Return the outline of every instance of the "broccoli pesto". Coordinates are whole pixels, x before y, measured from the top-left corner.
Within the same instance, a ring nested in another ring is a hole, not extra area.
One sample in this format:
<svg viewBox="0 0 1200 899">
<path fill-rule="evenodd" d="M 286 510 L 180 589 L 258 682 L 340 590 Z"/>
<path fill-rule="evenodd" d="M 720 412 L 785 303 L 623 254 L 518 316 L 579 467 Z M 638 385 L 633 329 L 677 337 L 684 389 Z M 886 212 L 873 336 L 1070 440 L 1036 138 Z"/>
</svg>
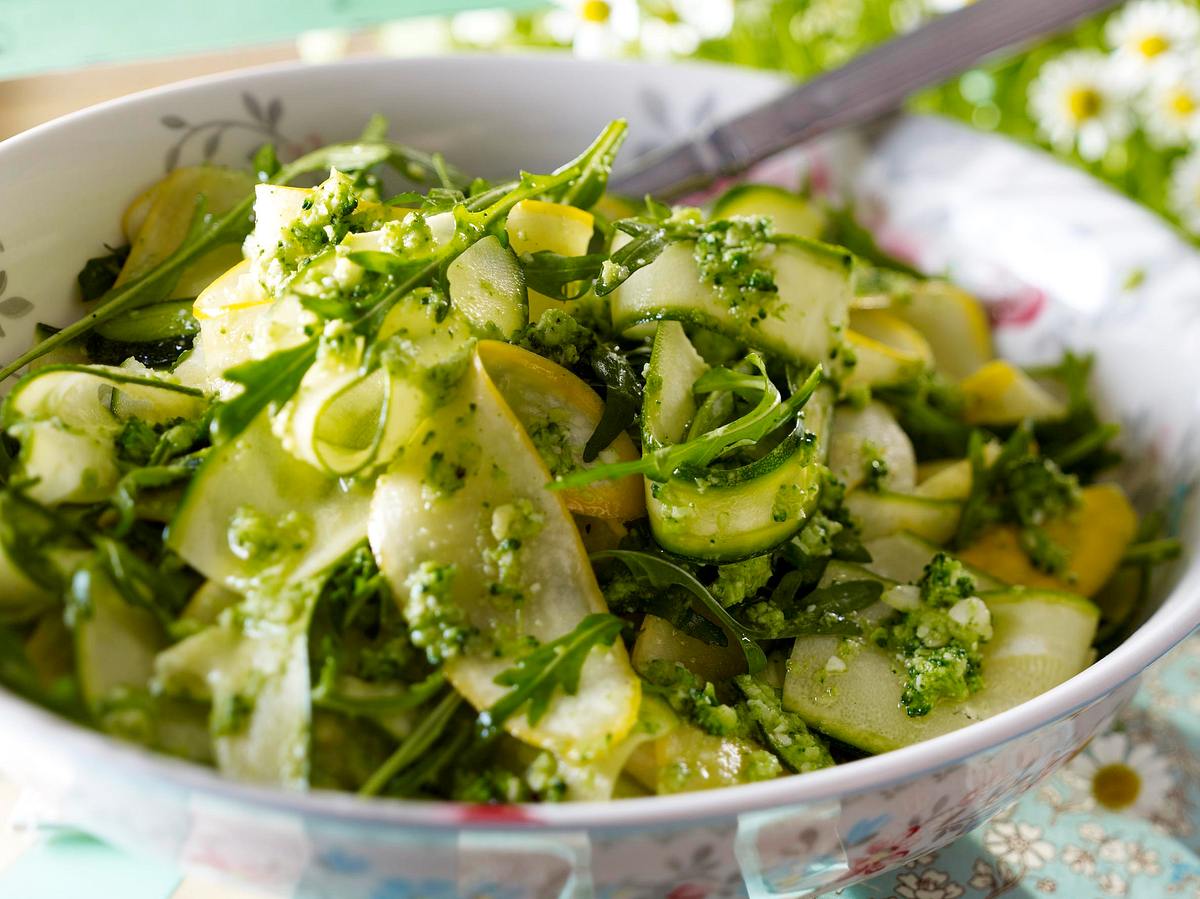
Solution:
<svg viewBox="0 0 1200 899">
<path fill-rule="evenodd" d="M 459 654 L 472 633 L 462 609 L 453 600 L 452 591 L 457 569 L 456 565 L 424 562 L 410 575 L 405 584 L 406 594 L 403 598 L 402 611 L 408 626 L 413 645 L 424 650 L 430 663 L 436 665 Z"/>
<path fill-rule="evenodd" d="M 916 587 L 898 585 L 884 595 L 884 601 L 901 611 L 899 617 L 878 627 L 871 635 L 872 642 L 894 654 L 905 672 L 905 682 L 900 702 L 910 717 L 926 716 L 940 700 L 961 701 L 983 686 L 983 674 L 980 647 L 992 638 L 991 616 L 986 605 L 977 595 L 975 581 L 958 562 L 942 552 L 933 557 Z"/>
<path fill-rule="evenodd" d="M 714 222 L 699 227 L 695 242 L 694 255 L 702 280 L 713 285 L 721 297 L 735 313 L 747 317 L 753 325 L 767 318 L 762 303 L 778 295 L 779 289 L 771 272 L 761 261 L 773 246 L 771 219 L 761 217 L 736 218 Z"/>
</svg>

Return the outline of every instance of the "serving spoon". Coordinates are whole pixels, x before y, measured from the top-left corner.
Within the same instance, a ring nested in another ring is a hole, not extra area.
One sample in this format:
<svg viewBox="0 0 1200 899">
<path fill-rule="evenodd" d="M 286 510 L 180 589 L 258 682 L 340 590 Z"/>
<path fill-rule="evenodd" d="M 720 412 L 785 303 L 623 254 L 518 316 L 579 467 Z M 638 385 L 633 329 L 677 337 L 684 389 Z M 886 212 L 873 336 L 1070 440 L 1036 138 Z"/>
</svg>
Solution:
<svg viewBox="0 0 1200 899">
<path fill-rule="evenodd" d="M 948 79 L 990 54 L 1059 30 L 1073 22 L 1114 5 L 1118 0 L 982 0 L 884 44 L 839 68 L 800 85 L 766 103 L 672 145 L 642 155 L 613 179 L 612 192 L 637 198 L 648 194 L 668 200 L 710 183 L 717 178 L 737 175 L 764 159 L 836 128 L 868 122 L 894 109 L 917 90 Z"/>
</svg>

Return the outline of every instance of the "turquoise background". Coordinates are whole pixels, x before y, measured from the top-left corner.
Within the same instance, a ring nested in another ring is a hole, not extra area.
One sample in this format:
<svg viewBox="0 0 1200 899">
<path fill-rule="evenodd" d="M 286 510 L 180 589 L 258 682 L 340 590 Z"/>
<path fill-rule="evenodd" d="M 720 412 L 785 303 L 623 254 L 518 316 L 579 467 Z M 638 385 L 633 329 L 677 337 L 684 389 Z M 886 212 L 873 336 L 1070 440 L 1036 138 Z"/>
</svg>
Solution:
<svg viewBox="0 0 1200 899">
<path fill-rule="evenodd" d="M 487 6 L 527 9 L 547 5 L 541 0 L 313 0 L 102 0 L 0 0 L 0 79 L 89 64 L 154 58 L 289 40 L 306 29 L 338 27 L 355 28 L 411 16 L 454 12 Z"/>
</svg>

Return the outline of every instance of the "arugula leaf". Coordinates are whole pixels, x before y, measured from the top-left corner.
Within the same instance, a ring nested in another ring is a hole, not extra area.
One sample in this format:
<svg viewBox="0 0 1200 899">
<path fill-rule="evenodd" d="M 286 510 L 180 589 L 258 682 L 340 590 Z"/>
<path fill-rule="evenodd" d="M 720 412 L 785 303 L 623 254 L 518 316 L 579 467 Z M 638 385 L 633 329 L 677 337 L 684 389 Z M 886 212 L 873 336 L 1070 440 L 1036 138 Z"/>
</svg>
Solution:
<svg viewBox="0 0 1200 899">
<path fill-rule="evenodd" d="M 13 469 L 16 463 L 16 455 L 15 451 L 10 443 L 10 439 L 6 432 L 0 432 L 0 487 L 7 485 L 11 478 Z"/>
<path fill-rule="evenodd" d="M 56 593 L 68 587 L 77 605 L 86 608 L 90 601 L 90 569 L 103 570 L 126 602 L 150 610 L 167 629 L 178 616 L 199 584 L 199 578 L 171 552 L 161 553 L 161 525 L 154 528 L 147 534 L 118 540 L 92 526 L 88 509 L 75 514 L 43 506 L 12 487 L 0 495 L 0 536 L 31 579 Z M 89 559 L 64 580 L 57 567 L 45 553 L 48 548 L 65 547 L 93 548 Z M 152 547 L 157 560 L 146 560 L 135 551 L 135 547 Z"/>
<path fill-rule="evenodd" d="M 368 120 L 360 134 L 359 140 L 363 142 L 380 142 L 386 139 L 389 128 L 389 123 L 388 118 L 379 113 L 373 113 Z"/>
<path fill-rule="evenodd" d="M 0 494 L 0 543 L 9 559 L 16 563 L 24 574 L 44 589 L 52 593 L 60 593 L 64 587 L 63 578 L 46 551 L 71 536 L 69 530 L 62 527 L 58 516 L 28 497 L 18 488 L 10 487 Z"/>
<path fill-rule="evenodd" d="M 880 248 L 871 232 L 859 224 L 851 208 L 826 208 L 828 219 L 827 233 L 823 239 L 848 249 L 857 257 L 872 265 L 913 277 L 920 278 L 925 277 L 909 265 L 892 256 Z"/>
<path fill-rule="evenodd" d="M 592 562 L 610 559 L 621 562 L 636 576 L 646 581 L 650 586 L 662 590 L 675 586 L 685 589 L 701 602 L 713 616 L 740 644 L 750 672 L 755 674 L 766 666 L 766 656 L 756 641 L 767 636 L 748 627 L 734 618 L 700 581 L 684 568 L 662 555 L 634 550 L 606 550 L 590 554 Z"/>
<path fill-rule="evenodd" d="M 395 751 L 363 784 L 357 792 L 362 796 L 378 795 L 399 774 L 424 757 L 437 742 L 464 700 L 451 688 L 428 714 L 422 718 L 414 729 Z"/>
<path fill-rule="evenodd" d="M 82 298 L 85 302 L 97 299 L 111 290 L 132 248 L 128 244 L 117 247 L 110 247 L 106 243 L 105 247 L 109 252 L 105 255 L 90 258 L 78 274 L 77 279 Z"/>
<path fill-rule="evenodd" d="M 802 572 L 794 571 L 784 575 L 769 601 L 783 610 L 783 620 L 770 628 L 771 639 L 818 635 L 856 636 L 862 632 L 860 626 L 849 615 L 875 604 L 882 594 L 883 586 L 880 582 L 871 580 L 853 580 L 836 583 L 809 592 L 797 602 L 796 595 L 803 582 Z M 798 606 L 803 606 L 799 611 L 794 611 Z"/>
<path fill-rule="evenodd" d="M 688 591 L 677 586 L 661 590 L 655 588 L 627 572 L 624 577 L 615 578 L 604 585 L 605 599 L 611 611 L 621 615 L 651 614 L 666 621 L 680 632 L 710 645 L 725 647 L 729 645 L 729 639 L 724 630 L 709 619 L 695 611 L 692 595 Z"/>
<path fill-rule="evenodd" d="M 337 663 L 330 657 L 323 666 L 317 684 L 312 688 L 311 696 L 315 706 L 351 715 L 366 716 L 386 715 L 419 707 L 439 693 L 447 681 L 443 671 L 434 671 L 420 682 L 365 696 L 353 696 L 339 691 L 337 684 Z"/>
<path fill-rule="evenodd" d="M 585 445 L 582 456 L 584 462 L 591 462 L 623 432 L 633 425 L 641 411 L 643 387 L 641 380 L 626 356 L 611 345 L 600 344 L 592 352 L 589 357 L 594 370 L 606 385 L 605 404 L 601 418 Z"/>
<path fill-rule="evenodd" d="M 110 528 L 116 537 L 124 537 L 131 531 L 136 519 L 136 505 L 139 494 L 144 490 L 163 488 L 190 479 L 205 458 L 205 451 L 201 452 L 192 457 L 169 465 L 156 465 L 139 468 L 124 474 L 117 484 L 112 497 L 112 504 L 118 515 L 117 522 Z"/>
<path fill-rule="evenodd" d="M 1034 566 L 1048 572 L 1061 571 L 1067 561 L 1063 550 L 1050 539 L 1042 526 L 1044 521 L 1077 506 L 1079 501 L 1078 479 L 1064 473 L 1052 460 L 1038 455 L 1031 427 L 1026 422 L 1014 430 L 991 465 L 987 464 L 983 432 L 972 433 L 968 451 L 973 473 L 971 490 L 965 503 L 953 546 L 960 548 L 973 542 L 989 525 L 1000 522 L 1013 522 L 1019 527 L 1019 543 Z"/>
<path fill-rule="evenodd" d="M 785 401 L 767 374 L 765 360 L 757 353 L 751 353 L 746 359 L 760 374 L 761 397 L 757 405 L 742 417 L 684 442 L 645 452 L 639 459 L 582 469 L 554 480 L 548 485 L 550 489 L 577 488 L 598 481 L 618 478 L 633 474 L 641 474 L 652 480 L 665 481 L 682 469 L 704 468 L 729 450 L 756 443 L 797 416 L 822 380 L 823 374 L 820 366 L 815 367 L 800 388 Z"/>
<path fill-rule="evenodd" d="M 48 687 L 43 685 L 42 680 L 27 656 L 22 638 L 15 631 L 0 623 L 0 684 L 28 700 L 48 708 L 66 717 L 77 720 L 86 720 L 87 714 L 81 699 L 81 694 L 77 680 L 73 677 L 66 678 Z"/>
<path fill-rule="evenodd" d="M 281 405 L 295 393 L 308 370 L 316 359 L 318 343 L 315 338 L 288 349 L 282 350 L 260 360 L 253 360 L 236 366 L 225 373 L 226 378 L 245 387 L 243 392 L 231 400 L 218 406 L 212 420 L 212 439 L 214 444 L 227 441 L 241 433 L 269 405 Z"/>
<path fill-rule="evenodd" d="M 601 198 L 607 187 L 608 178 L 616 155 L 625 138 L 627 131 L 627 123 L 623 118 L 611 123 L 591 146 L 577 159 L 554 173 L 559 174 L 569 169 L 573 170 L 573 176 L 559 188 L 553 188 L 547 193 L 562 203 L 588 210 Z"/>
<path fill-rule="evenodd" d="M 282 165 L 277 155 L 276 149 L 273 143 L 268 142 L 263 144 L 256 150 L 251 158 L 251 164 L 258 181 L 267 182 L 278 173 Z"/>
<path fill-rule="evenodd" d="M 696 236 L 694 226 L 674 226 L 663 223 L 649 223 L 634 219 L 626 219 L 614 223 L 617 229 L 634 238 L 612 254 L 608 263 L 604 265 L 593 286 L 596 296 L 609 295 L 635 273 L 655 261 L 667 246 L 675 242 Z"/>
<path fill-rule="evenodd" d="M 608 258 L 607 254 L 601 253 L 572 256 L 567 256 L 549 251 L 540 251 L 536 253 L 525 253 L 519 257 L 525 276 L 527 286 L 537 292 L 562 301 L 574 301 L 587 294 L 592 286 L 591 282 L 597 277 Z"/>
<path fill-rule="evenodd" d="M 169 629 L 182 611 L 198 584 L 197 578 L 182 571 L 167 571 L 162 567 L 153 565 L 136 555 L 127 544 L 106 536 L 93 533 L 91 542 L 96 549 L 96 563 L 107 572 L 121 597 L 129 604 L 147 609 L 158 618 L 165 628 Z M 89 570 L 86 565 L 78 570 L 72 584 L 72 594 L 85 596 L 90 587 L 90 581 L 79 578 Z"/>
<path fill-rule="evenodd" d="M 959 387 L 935 372 L 928 372 L 908 384 L 873 390 L 873 395 L 889 406 L 912 441 L 919 461 L 965 456 L 972 429 L 963 419 L 964 404 Z"/>
<path fill-rule="evenodd" d="M 1067 350 L 1059 364 L 1031 369 L 1029 373 L 1036 378 L 1056 380 L 1066 388 L 1068 396 L 1068 411 L 1065 417 L 1057 420 L 1035 423 L 1033 430 L 1041 454 L 1055 461 L 1064 472 L 1075 474 L 1083 483 L 1089 483 L 1101 472 L 1119 462 L 1122 456 L 1108 444 L 1121 433 L 1119 424 L 1102 422 L 1097 412 L 1089 387 L 1094 358 L 1090 355 L 1077 355 Z"/>
<path fill-rule="evenodd" d="M 481 739 L 490 739 L 498 735 L 504 722 L 524 708 L 529 725 L 535 725 L 544 716 L 557 689 L 571 695 L 577 692 L 583 664 L 594 647 L 612 645 L 626 625 L 625 620 L 606 613 L 594 613 L 587 616 L 569 633 L 536 647 L 495 678 L 495 684 L 513 688 L 479 715 L 478 726 Z"/>
<path fill-rule="evenodd" d="M 1182 554 L 1183 547 L 1181 541 L 1174 537 L 1163 537 L 1155 539 L 1144 540 L 1129 544 L 1119 563 L 1123 566 L 1152 566 L 1179 558 Z"/>
<path fill-rule="evenodd" d="M 719 392 L 734 392 L 746 398 L 763 391 L 763 373 L 756 374 L 718 366 L 706 369 L 693 385 L 692 392 L 697 395 L 703 395 Z"/>
</svg>

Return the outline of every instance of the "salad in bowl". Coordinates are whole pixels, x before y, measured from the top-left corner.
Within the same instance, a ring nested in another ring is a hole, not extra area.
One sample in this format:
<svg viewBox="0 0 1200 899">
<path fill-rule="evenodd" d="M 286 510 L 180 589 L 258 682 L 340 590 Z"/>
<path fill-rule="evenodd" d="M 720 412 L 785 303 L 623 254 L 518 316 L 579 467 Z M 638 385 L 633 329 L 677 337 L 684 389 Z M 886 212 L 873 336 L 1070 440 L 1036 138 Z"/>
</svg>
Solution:
<svg viewBox="0 0 1200 899">
<path fill-rule="evenodd" d="M 64 329 L 40 328 L 40 342 L 6 367 L 0 448 L 0 680 L 13 691 L 98 730 L 257 784 L 478 803 L 597 800 L 701 790 L 801 774 L 948 733 L 1040 695 L 1085 669 L 1139 610 L 1150 566 L 1179 552 L 1157 516 L 1138 517 L 1121 488 L 1104 480 L 1117 428 L 1100 418 L 1088 390 L 1089 358 L 1068 353 L 1058 365 L 1026 370 L 994 356 L 986 311 L 970 293 L 887 258 L 847 214 L 784 188 L 742 183 L 700 208 L 616 197 L 605 188 L 626 125 L 614 120 L 584 153 L 551 172 L 491 182 L 391 140 L 379 117 L 354 141 L 326 146 L 285 165 L 265 143 L 245 170 L 211 165 L 177 168 L 131 201 L 120 224 L 128 242 L 90 260 L 77 279 L 88 314 Z M 400 194 L 385 188 L 386 169 L 413 183 Z"/>
</svg>

